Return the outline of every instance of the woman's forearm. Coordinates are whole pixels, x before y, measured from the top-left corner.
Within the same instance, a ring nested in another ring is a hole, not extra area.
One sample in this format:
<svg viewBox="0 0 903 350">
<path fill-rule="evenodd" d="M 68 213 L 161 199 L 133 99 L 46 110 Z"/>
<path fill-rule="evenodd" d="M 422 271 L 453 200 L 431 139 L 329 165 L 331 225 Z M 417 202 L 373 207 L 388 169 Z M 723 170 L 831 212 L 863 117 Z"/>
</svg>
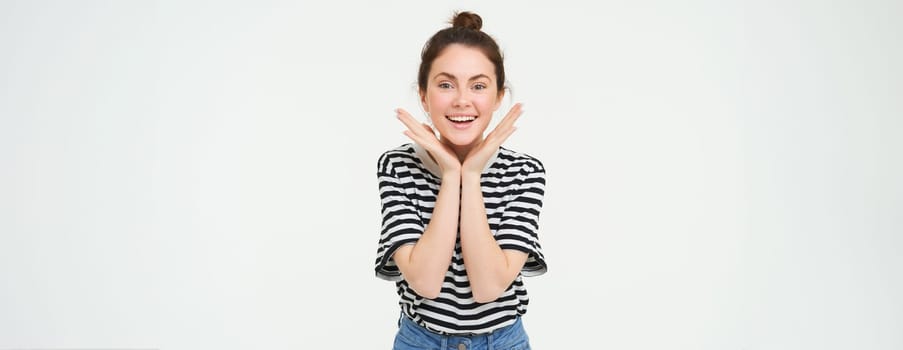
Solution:
<svg viewBox="0 0 903 350">
<path fill-rule="evenodd" d="M 460 175 L 456 174 L 450 174 L 443 177 L 429 224 L 416 244 L 403 246 L 396 251 L 394 258 L 406 281 L 421 296 L 432 299 L 438 296 L 454 251 L 459 217 Z"/>
<path fill-rule="evenodd" d="M 526 260 L 526 254 L 518 251 L 503 251 L 500 247 L 490 231 L 483 197 L 479 174 L 465 173 L 462 177 L 461 212 L 461 240 L 463 259 L 475 301 L 483 303 L 493 301 L 499 297 L 510 285 Z"/>
</svg>

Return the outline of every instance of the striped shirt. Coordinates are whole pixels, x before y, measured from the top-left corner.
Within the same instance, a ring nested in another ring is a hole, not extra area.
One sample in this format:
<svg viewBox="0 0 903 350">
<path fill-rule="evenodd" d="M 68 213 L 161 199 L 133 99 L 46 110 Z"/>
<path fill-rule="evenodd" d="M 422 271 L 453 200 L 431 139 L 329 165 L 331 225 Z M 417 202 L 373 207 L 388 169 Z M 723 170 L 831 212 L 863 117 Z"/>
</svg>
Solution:
<svg viewBox="0 0 903 350">
<path fill-rule="evenodd" d="M 538 239 L 538 217 L 541 209 L 545 183 L 545 170 L 540 161 L 528 155 L 501 147 L 487 164 L 481 176 L 481 186 L 490 230 L 501 248 L 523 251 L 529 255 L 526 263 L 512 284 L 494 302 L 478 303 L 474 301 L 462 257 L 459 232 L 453 255 L 438 297 L 434 299 L 422 298 L 407 284 L 392 257 L 396 249 L 404 244 L 415 244 L 429 223 L 440 186 L 440 168 L 418 144 L 406 144 L 383 153 L 379 159 L 377 172 L 382 210 L 382 226 L 375 263 L 376 277 L 395 282 L 402 312 L 415 322 L 437 333 L 452 335 L 487 333 L 515 322 L 518 317 L 526 312 L 529 301 L 522 277 L 544 274 L 547 268 Z"/>
</svg>

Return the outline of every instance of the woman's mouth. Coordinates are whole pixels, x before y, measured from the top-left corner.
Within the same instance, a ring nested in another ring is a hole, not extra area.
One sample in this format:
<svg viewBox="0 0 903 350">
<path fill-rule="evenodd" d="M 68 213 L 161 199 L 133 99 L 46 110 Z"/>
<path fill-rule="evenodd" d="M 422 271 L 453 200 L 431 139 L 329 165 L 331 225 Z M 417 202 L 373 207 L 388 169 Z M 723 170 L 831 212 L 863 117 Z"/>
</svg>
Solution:
<svg viewBox="0 0 903 350">
<path fill-rule="evenodd" d="M 478 118 L 476 115 L 446 115 L 446 119 L 452 122 L 455 127 L 462 128 L 469 126 L 469 124 Z"/>
</svg>

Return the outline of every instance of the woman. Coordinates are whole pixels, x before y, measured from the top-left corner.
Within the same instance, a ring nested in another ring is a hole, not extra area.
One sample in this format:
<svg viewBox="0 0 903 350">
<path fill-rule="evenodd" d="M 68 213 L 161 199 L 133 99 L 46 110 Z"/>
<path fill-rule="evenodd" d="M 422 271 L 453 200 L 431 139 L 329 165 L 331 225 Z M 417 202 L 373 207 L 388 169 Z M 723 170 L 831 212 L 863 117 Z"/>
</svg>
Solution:
<svg viewBox="0 0 903 350">
<path fill-rule="evenodd" d="M 376 261 L 376 276 L 395 282 L 400 299 L 401 313 L 394 349 L 529 349 L 529 342 L 521 321 L 529 300 L 521 277 L 543 274 L 546 267 L 538 237 L 538 219 L 544 193 L 545 172 L 540 160 L 500 146 L 515 131 L 514 124 L 523 111 L 517 103 L 488 135 L 484 135 L 493 113 L 498 109 L 505 92 L 503 59 L 496 42 L 481 30 L 482 19 L 474 13 L 462 12 L 455 15 L 451 27 L 439 31 L 424 45 L 418 77 L 419 94 L 423 108 L 429 116 L 432 127 L 420 123 L 406 111 L 398 108 L 397 116 L 407 129 L 403 133 L 415 142 L 384 152 L 377 163 L 383 220 Z"/>
</svg>

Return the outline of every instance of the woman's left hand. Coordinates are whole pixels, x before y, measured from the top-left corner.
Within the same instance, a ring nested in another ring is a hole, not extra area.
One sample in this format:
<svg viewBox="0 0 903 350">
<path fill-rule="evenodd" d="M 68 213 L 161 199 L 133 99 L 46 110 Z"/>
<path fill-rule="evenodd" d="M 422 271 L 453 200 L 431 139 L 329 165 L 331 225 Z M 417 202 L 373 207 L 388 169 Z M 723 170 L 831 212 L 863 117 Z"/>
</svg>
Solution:
<svg viewBox="0 0 903 350">
<path fill-rule="evenodd" d="M 511 109 L 493 131 L 489 133 L 483 141 L 469 152 L 462 165 L 462 172 L 465 173 L 480 175 L 491 157 L 498 150 L 501 145 L 516 129 L 514 123 L 522 113 L 522 103 L 517 103 Z"/>
</svg>

